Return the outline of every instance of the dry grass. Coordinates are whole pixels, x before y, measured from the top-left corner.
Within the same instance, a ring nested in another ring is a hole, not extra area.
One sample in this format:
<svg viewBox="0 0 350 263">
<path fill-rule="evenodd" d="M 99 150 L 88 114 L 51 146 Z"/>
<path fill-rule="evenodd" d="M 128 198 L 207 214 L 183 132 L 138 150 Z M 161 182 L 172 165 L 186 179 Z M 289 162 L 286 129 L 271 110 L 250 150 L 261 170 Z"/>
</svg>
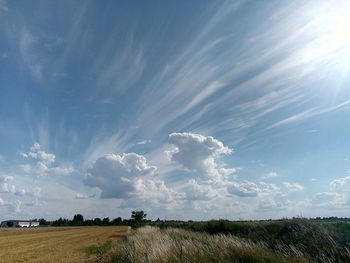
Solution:
<svg viewBox="0 0 350 263">
<path fill-rule="evenodd" d="M 0 230 L 0 262 L 8 263 L 11 262 L 15 263 L 24 262 L 50 263 L 57 262 L 72 262 L 76 263 L 83 262 L 96 262 L 96 255 L 86 254 L 86 248 L 93 245 L 100 245 L 105 243 L 110 240 L 116 244 L 127 232 L 128 227 L 119 227 L 111 226 L 109 227 L 65 227 L 53 228 L 55 227 L 41 228 L 20 229 L 16 228 L 12 229 L 9 228 Z"/>
<path fill-rule="evenodd" d="M 161 230 L 158 228 L 147 226 L 137 230 L 130 234 L 124 242 L 119 243 L 115 249 L 115 257 L 111 262 L 125 262 L 139 263 L 144 262 L 148 263 L 183 262 L 199 263 L 206 262 L 232 262 L 230 263 L 251 262 L 282 263 L 311 262 L 304 258 L 301 252 L 291 247 L 282 251 L 271 251 L 262 243 L 255 243 L 230 235 L 211 235 L 203 233 L 198 233 L 181 229 L 174 229 L 170 228 Z"/>
</svg>

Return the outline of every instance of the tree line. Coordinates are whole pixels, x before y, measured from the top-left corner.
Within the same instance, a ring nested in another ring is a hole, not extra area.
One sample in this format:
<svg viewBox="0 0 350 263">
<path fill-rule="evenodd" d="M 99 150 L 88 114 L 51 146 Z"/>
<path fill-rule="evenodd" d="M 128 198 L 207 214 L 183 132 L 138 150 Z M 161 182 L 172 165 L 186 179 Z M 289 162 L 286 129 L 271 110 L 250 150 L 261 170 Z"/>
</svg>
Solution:
<svg viewBox="0 0 350 263">
<path fill-rule="evenodd" d="M 123 219 L 120 217 L 111 220 L 109 217 L 101 218 L 87 219 L 86 220 L 82 214 L 75 214 L 72 219 L 68 219 L 60 217 L 59 219 L 52 221 L 48 221 L 43 218 L 37 220 L 41 226 L 113 226 L 123 225 L 136 226 L 141 225 L 152 221 L 146 219 L 147 214 L 142 211 L 132 211 L 130 219 Z"/>
<path fill-rule="evenodd" d="M 115 226 L 122 225 L 135 226 L 139 226 L 143 225 L 147 223 L 167 224 L 178 223 L 185 223 L 187 221 L 175 220 L 165 220 L 165 221 L 158 219 L 154 221 L 146 219 L 147 215 L 144 211 L 132 211 L 130 219 L 123 219 L 119 217 L 112 219 L 108 217 L 103 218 L 85 219 L 82 214 L 75 214 L 73 219 L 68 219 L 60 217 L 59 219 L 52 221 L 48 221 L 43 218 L 34 220 L 39 222 L 41 226 Z M 315 218 L 308 219 L 312 221 L 327 222 L 350 222 L 350 217 L 317 217 Z M 273 220 L 254 220 L 257 221 L 283 221 L 283 219 L 277 220 Z M 187 223 L 196 223 L 191 220 L 190 219 Z M 229 220 L 219 220 L 220 222 L 225 221 L 229 222 Z"/>
</svg>

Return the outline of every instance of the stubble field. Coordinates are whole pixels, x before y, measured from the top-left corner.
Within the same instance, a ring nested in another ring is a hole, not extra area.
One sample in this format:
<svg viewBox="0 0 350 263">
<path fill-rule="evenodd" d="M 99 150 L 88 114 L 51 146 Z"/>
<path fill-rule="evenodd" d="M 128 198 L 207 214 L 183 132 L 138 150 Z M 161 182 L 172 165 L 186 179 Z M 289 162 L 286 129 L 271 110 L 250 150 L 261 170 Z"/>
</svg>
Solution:
<svg viewBox="0 0 350 263">
<path fill-rule="evenodd" d="M 0 262 L 15 262 L 41 262 L 45 263 L 58 262 L 66 263 L 71 262 L 96 262 L 96 255 L 87 251 L 96 246 L 102 246 L 107 243 L 114 244 L 120 241 L 127 233 L 128 227 L 120 226 L 96 227 L 88 227 L 67 227 L 27 228 L 8 228 L 0 229 Z"/>
</svg>

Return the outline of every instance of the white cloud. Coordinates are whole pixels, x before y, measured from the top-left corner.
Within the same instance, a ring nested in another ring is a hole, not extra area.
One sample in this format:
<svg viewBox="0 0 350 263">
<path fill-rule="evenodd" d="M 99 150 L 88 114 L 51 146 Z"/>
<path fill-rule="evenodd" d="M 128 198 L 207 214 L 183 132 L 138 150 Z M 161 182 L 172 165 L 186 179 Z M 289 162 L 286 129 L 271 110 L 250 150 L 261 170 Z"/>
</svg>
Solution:
<svg viewBox="0 0 350 263">
<path fill-rule="evenodd" d="M 276 194 L 281 194 L 280 189 L 281 188 L 274 184 L 270 184 L 263 182 L 258 183 L 260 184 L 261 193 L 264 194 L 269 194 L 267 195 Z"/>
<path fill-rule="evenodd" d="M 284 182 L 283 184 L 285 188 L 286 187 L 288 191 L 293 192 L 300 191 L 304 189 L 304 186 L 301 185 L 297 183 Z"/>
<path fill-rule="evenodd" d="M 19 189 L 13 184 L 11 183 L 14 181 L 14 177 L 10 176 L 6 176 L 4 177 L 0 177 L 0 192 L 3 193 L 8 193 L 13 194 L 19 196 L 25 196 L 36 197 L 40 197 L 41 189 L 40 187 L 34 187 L 30 189 L 22 189 L 24 188 Z"/>
<path fill-rule="evenodd" d="M 0 192 L 3 193 L 15 193 L 16 191 L 15 186 L 12 184 L 10 183 L 12 182 L 14 178 L 11 176 L 7 176 L 3 177 L 0 177 Z"/>
<path fill-rule="evenodd" d="M 240 197 L 256 197 L 261 191 L 261 190 L 256 183 L 247 181 L 243 181 L 239 183 L 234 182 L 227 186 L 227 189 L 230 194 L 239 196 Z"/>
<path fill-rule="evenodd" d="M 19 43 L 19 49 L 24 63 L 28 68 L 30 72 L 37 80 L 41 81 L 43 77 L 43 66 L 42 59 L 39 58 L 35 49 L 38 41 L 37 40 L 28 30 L 24 28 L 21 32 L 20 34 Z"/>
<path fill-rule="evenodd" d="M 216 197 L 218 197 L 219 193 L 214 189 L 213 189 L 212 185 L 206 184 L 201 184 L 194 179 L 190 179 L 186 184 L 185 187 L 181 189 L 185 194 L 186 201 L 187 200 L 211 200 Z"/>
<path fill-rule="evenodd" d="M 168 188 L 163 181 L 158 179 L 152 178 L 138 178 L 135 182 L 135 190 L 134 194 L 137 198 L 138 203 L 140 204 L 139 207 L 142 207 L 142 205 L 149 204 L 154 206 L 167 205 L 173 206 L 178 201 L 176 200 L 182 196 L 173 190 Z M 133 202 L 135 205 L 135 198 Z"/>
<path fill-rule="evenodd" d="M 265 198 L 270 197 L 274 195 L 282 195 L 281 190 L 280 192 L 280 187 L 274 184 L 270 184 L 263 182 L 261 182 L 258 184 L 254 182 L 247 181 L 243 181 L 241 182 L 232 182 L 228 183 L 227 189 L 230 194 L 235 195 L 241 197 L 253 197 L 260 196 Z"/>
<path fill-rule="evenodd" d="M 12 212 L 17 213 L 21 212 L 21 210 L 22 202 L 19 200 L 17 200 L 12 203 L 7 204 L 8 208 L 9 211 Z"/>
<path fill-rule="evenodd" d="M 12 176 L 3 176 L 5 177 L 0 177 L 0 183 L 3 182 L 10 182 L 14 180 L 14 177 Z"/>
<path fill-rule="evenodd" d="M 267 196 L 259 200 L 259 202 L 258 209 L 270 211 L 270 210 L 274 210 L 278 209 L 279 210 L 286 209 L 287 207 L 288 200 L 285 200 L 279 196 L 277 198 L 272 196 Z"/>
<path fill-rule="evenodd" d="M 286 118 L 286 119 L 277 122 L 267 128 L 267 130 L 273 128 L 289 124 L 296 122 L 304 121 L 310 118 L 320 115 L 336 111 L 345 107 L 349 105 L 350 104 L 350 100 L 347 100 L 334 106 L 322 108 L 320 107 L 315 107 L 296 114 Z"/>
<path fill-rule="evenodd" d="M 1 155 L 0 156 L 0 163 L 1 163 L 5 162 L 5 158 Z"/>
<path fill-rule="evenodd" d="M 30 164 L 22 164 L 24 165 L 19 165 L 20 170 L 25 173 L 27 174 L 31 173 L 32 167 Z"/>
<path fill-rule="evenodd" d="M 143 140 L 136 143 L 139 145 L 144 145 L 152 142 L 150 141 L 152 140 Z"/>
<path fill-rule="evenodd" d="M 272 171 L 263 176 L 261 176 L 261 179 L 267 179 L 274 178 L 279 176 L 279 174 L 275 173 L 277 172 Z"/>
<path fill-rule="evenodd" d="M 38 175 L 43 176 L 47 175 L 50 176 L 50 175 L 57 176 L 66 176 L 74 172 L 75 171 L 73 167 L 69 165 L 70 166 L 66 166 L 48 167 L 48 166 L 44 164 L 39 162 L 40 163 L 37 163 L 36 167 Z"/>
<path fill-rule="evenodd" d="M 210 136 L 204 136 L 199 134 L 189 133 L 171 133 L 169 136 L 169 143 L 175 146 L 175 149 L 167 152 L 171 160 L 180 164 L 188 171 L 196 173 L 201 179 L 221 179 L 221 177 L 231 174 L 236 171 L 234 168 L 228 169 L 219 166 L 216 161 L 221 155 L 232 153 L 232 149 L 225 146 L 219 141 Z"/>
<path fill-rule="evenodd" d="M 31 158 L 36 159 L 40 162 L 46 165 L 49 165 L 55 162 L 55 155 L 51 153 L 48 153 L 42 150 L 42 148 L 40 144 L 36 142 L 35 141 L 32 147 L 31 147 L 29 152 L 21 152 L 20 155 L 25 158 Z"/>
<path fill-rule="evenodd" d="M 99 158 L 107 154 L 114 153 L 118 151 L 120 153 L 128 151 L 131 145 L 129 142 L 129 138 L 124 134 L 119 132 L 112 135 L 107 136 L 103 135 L 97 135 L 92 139 L 88 148 L 84 154 L 83 168 L 87 168 L 94 162 Z"/>
<path fill-rule="evenodd" d="M 330 182 L 330 185 L 333 187 L 340 187 L 344 185 L 349 182 L 350 182 L 350 175 L 342 178 L 335 179 Z"/>
<path fill-rule="evenodd" d="M 24 172 L 28 174 L 32 173 L 41 176 L 53 175 L 54 176 L 65 176 L 70 174 L 74 172 L 74 168 L 70 165 L 52 166 L 55 161 L 56 157 L 53 153 L 49 153 L 44 151 L 39 143 L 35 142 L 30 148 L 30 152 L 21 152 L 20 154 L 22 157 L 27 159 L 30 158 L 37 160 L 36 165 L 32 165 L 28 164 L 19 165 L 19 168 Z"/>
<path fill-rule="evenodd" d="M 120 207 L 124 208 L 155 207 L 173 207 L 179 199 L 183 198 L 183 195 L 173 190 L 168 188 L 162 180 L 158 178 L 156 174 L 157 167 L 149 165 L 145 157 L 134 153 L 125 153 L 121 155 L 109 154 L 99 158 L 88 170 L 84 183 L 91 187 L 96 187 L 101 190 L 101 199 L 114 198 L 122 200 Z"/>
<path fill-rule="evenodd" d="M 77 199 L 87 199 L 90 197 L 88 195 L 77 193 L 75 197 Z"/>
<path fill-rule="evenodd" d="M 24 189 L 16 190 L 14 193 L 15 195 L 20 196 L 27 196 L 36 197 L 40 197 L 41 192 L 41 188 L 39 187 L 35 187 L 32 189 L 28 190 Z"/>
<path fill-rule="evenodd" d="M 343 193 L 329 192 L 321 192 L 316 194 L 311 198 L 312 205 L 320 207 L 327 207 L 331 208 L 338 207 L 342 207 L 346 206 L 350 204 L 349 196 L 348 195 Z"/>
<path fill-rule="evenodd" d="M 129 197 L 135 193 L 137 179 L 146 176 L 153 175 L 157 168 L 153 166 L 148 165 L 146 158 L 144 156 L 133 153 L 125 153 L 121 155 L 109 154 L 99 158 L 88 170 L 87 176 L 85 180 L 85 184 L 92 187 L 97 187 L 102 191 L 101 198 L 124 198 Z"/>
<path fill-rule="evenodd" d="M 0 199 L 0 206 L 2 206 L 6 203 L 5 202 L 1 197 Z"/>
</svg>

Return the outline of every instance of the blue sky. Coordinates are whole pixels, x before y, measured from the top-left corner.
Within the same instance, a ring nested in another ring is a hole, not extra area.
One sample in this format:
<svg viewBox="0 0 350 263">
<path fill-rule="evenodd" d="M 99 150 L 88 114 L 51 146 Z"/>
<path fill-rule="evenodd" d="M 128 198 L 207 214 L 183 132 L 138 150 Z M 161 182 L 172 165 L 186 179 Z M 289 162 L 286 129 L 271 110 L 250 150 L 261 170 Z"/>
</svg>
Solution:
<svg viewBox="0 0 350 263">
<path fill-rule="evenodd" d="M 88 217 L 129 217 L 131 210 L 142 209 L 151 217 L 200 220 L 216 218 L 239 219 L 258 219 L 300 216 L 349 216 L 350 156 L 349 124 L 350 100 L 350 39 L 346 33 L 350 25 L 350 4 L 346 1 L 287 1 L 92 1 L 0 1 L 0 218 L 45 218 L 72 217 L 76 212 Z"/>
</svg>

